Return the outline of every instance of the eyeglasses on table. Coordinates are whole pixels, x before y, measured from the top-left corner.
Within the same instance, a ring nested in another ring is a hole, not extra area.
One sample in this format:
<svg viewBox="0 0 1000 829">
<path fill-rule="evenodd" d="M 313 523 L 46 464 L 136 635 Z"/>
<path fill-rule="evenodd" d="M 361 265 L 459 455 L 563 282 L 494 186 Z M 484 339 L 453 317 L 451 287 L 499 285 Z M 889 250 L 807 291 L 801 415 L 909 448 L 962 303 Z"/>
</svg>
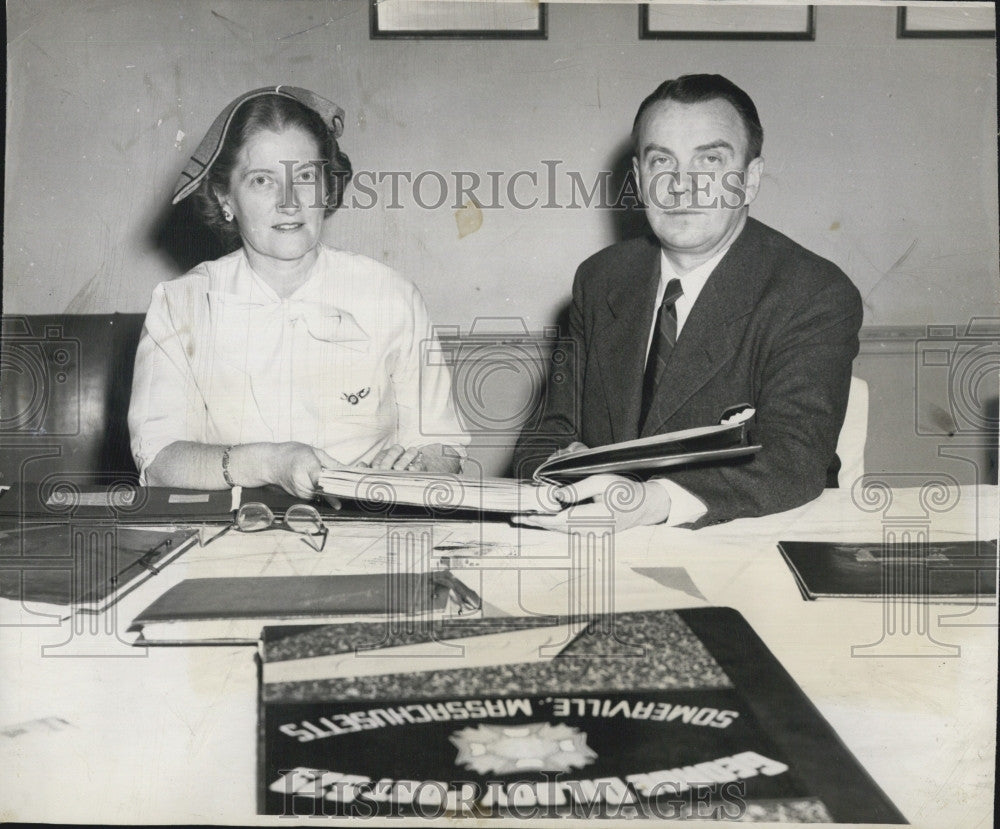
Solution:
<svg viewBox="0 0 1000 829">
<path fill-rule="evenodd" d="M 237 531 L 250 533 L 263 531 L 272 528 L 286 530 L 301 535 L 303 541 L 317 551 L 322 551 L 325 545 L 328 533 L 328 529 L 318 511 L 312 506 L 305 504 L 297 504 L 287 509 L 282 519 L 276 518 L 273 512 L 265 503 L 253 502 L 241 505 L 234 520 L 234 527 Z"/>
</svg>

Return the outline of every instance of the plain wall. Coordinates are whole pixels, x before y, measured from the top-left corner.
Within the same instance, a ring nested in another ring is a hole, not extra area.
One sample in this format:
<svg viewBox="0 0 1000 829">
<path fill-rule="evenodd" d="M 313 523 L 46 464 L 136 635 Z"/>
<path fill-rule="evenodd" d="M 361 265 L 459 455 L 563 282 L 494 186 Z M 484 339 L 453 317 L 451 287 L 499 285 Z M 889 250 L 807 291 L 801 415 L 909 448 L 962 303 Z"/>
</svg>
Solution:
<svg viewBox="0 0 1000 829">
<path fill-rule="evenodd" d="M 866 325 L 921 325 L 932 321 L 964 322 L 972 309 L 997 311 L 997 245 L 995 41 L 989 40 L 897 40 L 894 8 L 819 6 L 814 42 L 639 41 L 636 8 L 626 5 L 550 5 L 547 41 L 370 41 L 366 0 L 264 0 L 84 2 L 77 0 L 10 0 L 4 299 L 6 313 L 144 311 L 153 285 L 178 274 L 178 260 L 158 247 L 175 178 L 216 114 L 229 100 L 249 88 L 282 82 L 310 88 L 338 102 L 348 113 L 342 144 L 358 169 L 419 171 L 534 171 L 544 179 L 543 160 L 559 161 L 561 196 L 568 195 L 567 170 L 581 171 L 585 180 L 628 159 L 623 151 L 636 106 L 662 80 L 685 72 L 712 71 L 728 75 L 753 95 L 764 123 L 766 176 L 752 213 L 843 267 L 866 297 Z M 616 239 L 616 220 L 607 210 L 589 209 L 486 210 L 481 230 L 460 239 L 450 202 L 438 210 L 421 209 L 407 194 L 403 209 L 344 210 L 327 222 L 326 239 L 392 264 L 417 281 L 437 322 L 468 327 L 478 315 L 523 317 L 533 329 L 552 322 L 567 296 L 575 266 L 589 254 Z M 428 178 L 424 199 L 435 201 L 438 187 Z"/>
<path fill-rule="evenodd" d="M 940 467 L 939 448 L 966 435 L 944 424 L 938 437 L 921 434 L 920 417 L 951 408 L 947 383 L 925 400 L 910 355 L 930 322 L 965 326 L 972 316 L 998 318 L 995 40 L 985 39 L 896 39 L 896 8 L 819 5 L 814 42 L 638 40 L 638 9 L 629 5 L 549 5 L 546 41 L 371 41 L 366 0 L 131 0 L 124 2 L 9 0 L 4 313 L 145 311 L 152 287 L 205 257 L 205 236 L 168 204 L 176 176 L 223 105 L 247 89 L 277 83 L 304 86 L 338 102 L 348 112 L 342 144 L 358 170 L 381 172 L 498 173 L 504 185 L 520 169 L 546 178 L 546 161 L 557 165 L 556 201 L 569 201 L 569 170 L 590 183 L 604 169 L 619 177 L 628 164 L 628 132 L 638 103 L 664 78 L 701 70 L 726 74 L 753 95 L 764 123 L 766 173 L 752 214 L 843 267 L 864 295 L 867 339 L 854 369 L 873 386 L 868 462 L 875 469 Z M 387 262 L 410 276 L 424 293 L 433 319 L 466 335 L 478 317 L 507 318 L 482 323 L 478 330 L 540 329 L 560 319 L 578 262 L 630 230 L 643 229 L 642 219 L 599 209 L 514 209 L 484 210 L 482 227 L 460 238 L 452 204 L 424 210 L 404 185 L 398 209 L 390 209 L 387 183 L 374 209 L 343 209 L 326 223 L 326 241 Z M 517 408 L 533 378 L 496 376 L 504 383 L 487 391 L 487 406 Z M 509 454 L 511 436 L 476 440 L 486 471 L 501 471 Z M 995 408 L 995 379 L 976 391 Z M 437 185 L 428 179 L 424 199 L 437 199 Z M 548 194 L 522 185 L 519 198 Z M 485 185 L 476 194 L 487 204 L 492 196 Z"/>
</svg>

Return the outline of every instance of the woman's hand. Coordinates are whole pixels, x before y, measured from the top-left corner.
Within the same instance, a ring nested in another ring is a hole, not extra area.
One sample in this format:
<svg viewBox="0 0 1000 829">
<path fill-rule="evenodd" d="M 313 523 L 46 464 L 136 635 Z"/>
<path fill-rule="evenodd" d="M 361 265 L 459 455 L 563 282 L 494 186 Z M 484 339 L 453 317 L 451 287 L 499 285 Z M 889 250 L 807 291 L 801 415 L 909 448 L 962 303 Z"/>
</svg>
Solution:
<svg viewBox="0 0 1000 829">
<path fill-rule="evenodd" d="M 267 480 L 280 486 L 288 493 L 299 498 L 310 499 L 316 495 L 319 475 L 323 468 L 339 469 L 344 466 L 323 450 L 302 443 L 288 442 L 268 445 L 264 474 Z"/>
<path fill-rule="evenodd" d="M 400 470 L 440 474 L 458 473 L 461 468 L 461 457 L 457 451 L 449 446 L 438 443 L 405 449 L 397 444 L 387 447 L 377 454 L 370 464 L 373 469 L 388 470 Z"/>
<path fill-rule="evenodd" d="M 668 518 L 671 507 L 671 499 L 665 488 L 655 481 L 637 482 L 618 475 L 598 474 L 555 490 L 554 497 L 568 507 L 553 515 L 541 514 L 514 515 L 511 520 L 517 524 L 571 533 L 575 525 L 585 522 L 587 526 L 592 526 L 596 520 L 611 523 L 616 532 L 636 526 L 662 523 Z"/>
</svg>

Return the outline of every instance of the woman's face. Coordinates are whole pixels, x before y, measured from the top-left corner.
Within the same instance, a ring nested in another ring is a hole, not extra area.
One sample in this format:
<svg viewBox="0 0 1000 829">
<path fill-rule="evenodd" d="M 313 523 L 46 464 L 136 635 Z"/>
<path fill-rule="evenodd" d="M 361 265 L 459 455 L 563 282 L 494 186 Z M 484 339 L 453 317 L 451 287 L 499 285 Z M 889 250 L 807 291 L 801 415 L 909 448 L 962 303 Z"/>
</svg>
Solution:
<svg viewBox="0 0 1000 829">
<path fill-rule="evenodd" d="M 320 164 L 316 163 L 320 151 L 314 138 L 301 128 L 291 127 L 279 133 L 263 130 L 253 134 L 246 142 L 231 173 L 228 193 L 218 198 L 222 207 L 232 212 L 238 224 L 241 237 L 251 256 L 255 254 L 268 259 L 292 262 L 313 255 L 320 237 L 325 207 L 325 179 Z"/>
</svg>

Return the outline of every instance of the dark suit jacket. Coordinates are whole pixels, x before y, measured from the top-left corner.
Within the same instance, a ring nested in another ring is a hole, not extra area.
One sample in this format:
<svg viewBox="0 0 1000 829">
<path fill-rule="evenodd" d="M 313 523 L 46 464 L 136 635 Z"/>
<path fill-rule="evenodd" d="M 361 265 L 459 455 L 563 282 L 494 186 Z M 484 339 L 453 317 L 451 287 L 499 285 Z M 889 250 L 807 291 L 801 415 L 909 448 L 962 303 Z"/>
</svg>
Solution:
<svg viewBox="0 0 1000 829">
<path fill-rule="evenodd" d="M 726 407 L 749 402 L 757 412 L 747 426 L 750 440 L 763 446 L 754 459 L 673 471 L 668 476 L 703 500 L 709 509 L 697 526 L 791 509 L 818 496 L 839 464 L 834 453 L 846 407 L 852 362 L 857 353 L 863 306 L 857 289 L 840 269 L 761 223 L 751 219 L 710 276 L 685 323 L 660 382 L 642 436 L 717 423 Z M 604 249 L 581 264 L 575 277 L 569 327 L 574 353 L 551 371 L 542 419 L 537 428 L 521 436 L 515 454 L 515 474 L 529 475 L 548 454 L 576 439 L 593 447 L 637 438 L 645 355 L 659 277 L 660 248 L 655 239 L 633 239 Z"/>
</svg>

